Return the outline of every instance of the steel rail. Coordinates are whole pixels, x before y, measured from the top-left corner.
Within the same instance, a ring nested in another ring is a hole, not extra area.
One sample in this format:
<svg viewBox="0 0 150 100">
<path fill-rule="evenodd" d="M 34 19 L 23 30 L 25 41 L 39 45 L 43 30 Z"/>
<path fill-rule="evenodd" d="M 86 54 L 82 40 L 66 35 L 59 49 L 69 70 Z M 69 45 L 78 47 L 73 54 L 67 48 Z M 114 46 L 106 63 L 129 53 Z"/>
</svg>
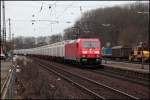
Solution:
<svg viewBox="0 0 150 100">
<path fill-rule="evenodd" d="M 126 61 L 120 60 L 108 60 L 110 61 L 123 63 L 130 64 L 141 64 L 141 62 L 130 61 L 124 60 Z M 149 62 L 145 62 L 144 65 L 149 65 Z"/>
<path fill-rule="evenodd" d="M 150 81 L 150 79 L 148 78 L 143 77 L 139 76 L 137 77 L 129 74 L 117 73 L 115 74 L 120 74 L 120 75 L 129 77 L 136 78 L 141 80 Z M 133 72 L 129 71 L 129 73 L 137 74 L 141 74 L 142 73 Z M 108 70 L 110 71 L 104 70 L 106 72 L 114 73 L 115 75 L 114 71 L 112 71 Z"/>
<path fill-rule="evenodd" d="M 100 85 L 109 89 L 113 91 L 127 96 L 133 99 L 140 99 L 136 97 L 128 94 L 119 90 L 115 89 L 104 84 L 98 82 L 91 79 L 89 79 L 85 77 L 78 75 L 75 76 L 77 76 L 81 78 L 89 81 L 94 83 L 98 85 Z M 60 70 L 62 70 L 73 75 L 75 75 L 75 74 L 69 72 L 62 69 Z M 59 67 L 59 69 L 60 69 L 60 68 Z"/>
<path fill-rule="evenodd" d="M 1 99 L 5 99 L 5 96 L 7 91 L 6 91 L 10 82 L 10 74 L 8 74 L 6 79 L 1 89 Z"/>
<path fill-rule="evenodd" d="M 131 82 L 145 86 L 149 86 L 149 83 L 150 79 L 148 78 L 146 78 L 138 76 L 139 77 L 133 76 L 133 73 L 132 75 L 126 74 L 123 73 L 118 70 L 119 71 L 107 70 L 108 68 L 105 70 L 105 68 L 103 69 L 98 70 L 100 69 L 96 70 L 92 71 L 94 70 L 87 70 L 98 74 L 101 74 L 109 76 L 116 78 L 123 79 L 121 80 L 126 80 Z M 137 72 L 132 72 L 135 73 Z"/>
<path fill-rule="evenodd" d="M 61 69 L 61 65 L 59 69 L 58 66 L 57 69 L 64 71 L 66 73 L 70 73 L 68 74 L 73 75 L 80 78 L 88 81 L 93 83 L 104 87 L 112 91 L 120 94 L 128 97 L 132 99 L 140 99 L 136 97 L 128 94 L 119 90 L 113 88 L 105 85 L 106 84 L 102 84 L 95 81 L 82 76 L 73 74 L 73 73 L 66 71 L 63 69 Z M 56 67 L 55 65 L 50 65 L 52 66 L 56 68 Z"/>
<path fill-rule="evenodd" d="M 119 73 L 114 73 L 110 71 L 100 70 L 92 70 L 92 72 L 99 74 L 101 74 L 109 76 L 116 78 L 119 78 L 120 79 L 129 81 L 133 83 L 139 84 L 145 86 L 149 86 L 149 79 L 138 77 L 136 77 L 132 78 L 125 75 L 117 74 Z M 90 71 L 91 71 L 91 70 L 90 69 Z"/>
<path fill-rule="evenodd" d="M 10 81 L 11 81 L 12 73 L 15 69 L 10 70 L 12 71 L 7 75 L 7 78 L 5 82 L 4 83 L 4 84 L 1 89 L 1 99 L 5 99 L 9 85 Z"/>
<path fill-rule="evenodd" d="M 126 79 L 130 80 L 128 81 L 132 80 L 130 81 L 135 80 L 134 83 L 136 82 L 137 83 L 142 85 L 143 82 L 143 85 L 148 86 L 149 84 L 149 82 L 150 80 L 148 76 L 147 78 L 148 74 L 146 76 L 146 73 L 144 78 L 144 74 L 138 72 L 134 72 L 133 70 L 133 72 L 131 71 L 120 69 L 118 69 L 106 67 L 105 68 L 100 70 L 96 70 L 95 72 L 104 73 L 108 73 L 112 74 L 116 76 L 117 74 L 118 77 L 122 77 L 123 80 L 123 77 Z M 137 82 L 140 81 L 142 82 Z"/>
<path fill-rule="evenodd" d="M 95 99 L 100 99 L 105 100 L 105 98 L 94 92 L 90 90 L 82 85 L 81 85 L 76 82 L 72 80 L 60 73 L 54 70 L 49 68 L 42 64 L 38 64 L 43 67 L 49 71 L 50 71 L 56 74 L 62 78 L 76 85 L 81 88 L 90 93 L 91 96 L 91 94 L 97 98 Z"/>
</svg>

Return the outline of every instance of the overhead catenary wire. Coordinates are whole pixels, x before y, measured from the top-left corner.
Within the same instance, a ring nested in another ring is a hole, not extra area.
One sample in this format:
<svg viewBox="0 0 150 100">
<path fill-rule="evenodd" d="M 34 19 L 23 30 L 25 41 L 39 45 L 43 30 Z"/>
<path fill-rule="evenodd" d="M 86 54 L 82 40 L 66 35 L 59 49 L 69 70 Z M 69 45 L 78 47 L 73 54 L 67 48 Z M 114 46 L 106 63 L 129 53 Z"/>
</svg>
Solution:
<svg viewBox="0 0 150 100">
<path fill-rule="evenodd" d="M 65 5 L 59 4 L 55 4 L 57 7 L 62 6 L 68 7 L 69 6 L 73 8 L 79 8 L 81 6 L 75 5 Z M 33 7 L 31 8 L 35 7 L 38 7 L 39 9 L 39 6 L 35 6 L 23 5 L 15 5 L 7 4 L 7 6 L 11 6 L 20 7 Z M 108 6 L 106 5 L 98 5 L 88 6 L 82 5 L 82 7 L 99 7 Z M 46 6 L 52 5 L 54 4 L 45 4 L 47 5 Z M 44 4 L 46 3 L 42 3 Z M 45 5 L 43 5 L 44 7 Z"/>
<path fill-rule="evenodd" d="M 54 24 L 61 23 L 72 23 L 69 21 L 64 21 L 52 20 L 44 19 L 34 20 L 30 19 L 32 20 L 20 19 L 11 19 L 11 21 L 20 22 L 49 22 Z"/>
<path fill-rule="evenodd" d="M 79 8 L 82 6 L 78 5 L 74 5 L 70 4 L 68 5 L 60 4 L 56 4 L 56 2 L 52 3 L 54 4 L 49 4 L 42 2 L 42 5 L 40 7 L 40 12 L 39 10 L 38 12 L 33 14 L 34 17 L 39 15 L 40 13 L 44 8 L 43 7 L 47 6 L 49 8 L 50 6 L 51 11 L 50 16 L 53 10 L 52 11 L 52 7 L 54 9 L 55 8 L 56 9 L 56 7 L 62 6 L 63 6 L 67 7 L 63 10 L 66 11 L 67 11 L 68 8 L 75 8 L 75 7 Z M 20 7 L 33 7 L 31 8 L 36 7 L 38 7 L 39 9 L 39 6 L 37 6 L 31 5 L 33 6 L 27 5 L 13 5 L 7 4 L 7 6 L 11 6 Z M 97 6 L 98 7 L 103 6 L 105 5 L 101 5 L 87 6 L 83 5 L 82 8 L 85 7 L 96 7 Z M 61 17 L 63 17 L 61 16 L 65 13 L 63 12 L 57 16 L 55 16 L 56 18 Z M 74 3 L 73 1 L 72 3 Z M 53 7 L 54 5 L 55 7 Z M 54 11 L 56 12 L 56 10 Z M 35 1 L 35 3 L 36 3 L 36 2 Z M 55 13 L 55 15 L 56 15 L 56 14 Z"/>
<path fill-rule="evenodd" d="M 78 5 L 73 5 L 73 1 L 72 3 L 67 5 L 63 4 L 57 4 L 57 2 L 46 4 L 48 3 L 41 2 L 43 3 L 38 3 L 40 4 L 36 6 L 32 5 L 34 6 L 26 5 L 21 5 L 23 6 L 19 5 L 15 5 L 15 7 L 33 7 L 31 8 L 37 7 L 38 8 L 36 12 L 36 13 L 33 14 L 33 19 L 31 20 L 20 20 L 22 19 L 18 20 L 13 20 L 12 18 L 12 21 L 19 22 L 30 22 L 34 24 L 35 27 L 35 23 L 38 24 L 35 22 L 50 22 L 51 26 L 53 25 L 51 24 L 63 23 L 67 23 L 67 21 L 58 21 L 57 18 L 58 19 L 62 17 L 63 17 L 64 13 L 65 12 L 70 8 L 79 8 L 82 6 Z M 39 20 L 39 15 L 40 15 L 44 16 L 42 14 L 43 12 L 41 11 L 46 10 L 44 8 L 46 7 L 50 10 L 48 11 L 52 11 L 50 13 L 50 17 L 51 15 L 54 11 L 54 18 L 55 16 L 56 20 Z M 59 15 L 58 13 L 56 17 L 56 12 L 57 8 L 56 10 L 57 7 L 66 7 L 63 9 L 63 13 L 62 10 Z M 85 7 L 96 7 L 94 6 L 84 6 L 83 4 L 82 8 Z M 6 5 L 11 6 L 9 4 Z M 68 23 L 70 23 L 69 20 Z M 100 6 L 102 6 L 101 4 Z M 98 6 L 99 8 L 99 5 Z"/>
<path fill-rule="evenodd" d="M 76 8 L 74 7 L 80 8 L 81 6 L 76 5 L 74 6 L 75 5 L 71 5 L 75 2 L 71 2 L 73 3 L 69 5 L 58 4 L 57 5 L 55 1 L 53 4 L 49 4 L 42 2 L 42 5 L 40 7 L 40 12 L 39 10 L 38 12 L 33 14 L 32 16 L 36 17 L 35 16 L 38 18 L 37 16 L 38 16 L 43 9 L 44 6 L 48 6 L 49 9 L 51 9 L 50 16 L 52 12 L 53 11 L 55 10 L 55 13 L 54 14 L 56 19 L 61 18 L 64 13 L 65 12 L 66 12 L 68 8 Z M 56 7 L 60 7 L 58 6 L 66 6 L 66 7 L 62 13 L 57 16 L 56 15 Z M 28 6 L 22 5 L 24 6 L 20 6 L 16 5 L 18 6 L 15 5 L 16 8 L 17 6 L 20 7 L 39 7 L 39 6 L 32 6 L 26 5 Z M 90 7 L 101 6 L 103 5 L 97 5 L 93 6 L 82 6 L 82 7 Z M 8 6 L 10 6 L 9 4 Z M 11 6 L 13 6 L 12 4 Z M 54 10 L 52 10 L 53 8 Z M 55 6 L 55 7 L 54 8 L 54 6 Z"/>
<path fill-rule="evenodd" d="M 38 14 L 32 14 L 34 15 L 33 18 L 34 18 L 33 21 L 35 18 L 34 16 L 36 16 L 36 20 L 38 19 L 40 14 L 42 11 L 45 4 L 43 1 L 40 7 L 40 10 L 36 13 Z M 49 5 L 48 7 L 50 11 L 50 16 L 52 12 L 52 6 L 55 5 L 56 1 L 55 3 Z M 35 21 L 31 23 L 33 24 L 38 21 Z M 39 21 L 41 21 L 41 20 L 37 20 Z M 51 22 L 51 21 L 50 20 L 50 22 Z M 57 23 L 57 22 L 56 21 L 56 23 Z"/>
<path fill-rule="evenodd" d="M 42 4 L 39 12 L 41 12 L 43 8 L 43 2 Z"/>
<path fill-rule="evenodd" d="M 67 6 L 60 15 L 57 16 L 56 19 L 60 18 L 64 13 L 64 11 L 65 13 L 70 6 Z M 73 6 L 73 2 L 69 5 Z"/>
<path fill-rule="evenodd" d="M 56 5 L 56 1 L 52 4 L 48 4 L 43 2 L 42 4 L 43 4 L 47 5 L 47 6 L 50 11 L 50 16 L 53 10 L 51 9 L 55 9 Z M 43 6 L 44 6 L 45 5 L 43 5 Z M 54 7 L 53 8 L 53 6 L 54 6 Z"/>
</svg>

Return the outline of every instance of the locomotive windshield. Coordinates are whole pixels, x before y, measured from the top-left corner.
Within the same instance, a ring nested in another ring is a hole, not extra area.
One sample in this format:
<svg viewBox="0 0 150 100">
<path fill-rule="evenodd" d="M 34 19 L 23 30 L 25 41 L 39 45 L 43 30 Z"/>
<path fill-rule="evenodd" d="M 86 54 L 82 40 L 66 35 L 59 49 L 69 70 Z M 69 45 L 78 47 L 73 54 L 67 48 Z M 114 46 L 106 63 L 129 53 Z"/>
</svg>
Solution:
<svg viewBox="0 0 150 100">
<path fill-rule="evenodd" d="M 86 48 L 98 48 L 99 46 L 98 42 L 94 41 L 84 41 L 83 43 L 83 47 Z"/>
</svg>

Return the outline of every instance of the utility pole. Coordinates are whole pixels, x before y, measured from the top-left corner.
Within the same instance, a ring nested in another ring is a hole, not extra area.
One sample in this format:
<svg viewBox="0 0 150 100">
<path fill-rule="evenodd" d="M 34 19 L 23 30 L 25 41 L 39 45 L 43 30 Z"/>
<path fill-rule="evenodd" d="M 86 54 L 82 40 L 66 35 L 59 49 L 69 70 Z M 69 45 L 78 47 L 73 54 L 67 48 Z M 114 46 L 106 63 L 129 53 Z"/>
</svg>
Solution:
<svg viewBox="0 0 150 100">
<path fill-rule="evenodd" d="M 80 20 L 78 29 L 77 34 L 77 40 L 80 36 L 80 33 L 82 28 L 80 27 L 82 27 L 81 22 L 81 20 Z M 80 7 L 81 19 L 82 17 L 82 6 L 80 6 Z"/>
<path fill-rule="evenodd" d="M 0 44 L 2 47 L 2 31 L 1 29 L 0 38 Z"/>
<path fill-rule="evenodd" d="M 10 18 L 8 19 L 9 23 L 9 54 L 12 59 L 12 47 L 13 49 L 12 45 L 12 41 L 11 37 L 12 39 L 11 34 L 11 19 Z"/>
<path fill-rule="evenodd" d="M 15 52 L 13 52 L 15 48 L 14 37 L 14 33 L 12 33 L 12 54 Z"/>
<path fill-rule="evenodd" d="M 79 23 L 79 26 L 77 26 L 77 40 L 80 36 L 80 32 L 82 32 L 80 30 L 82 26 L 81 24 L 81 20 Z M 82 19 L 82 6 L 80 6 L 81 17 Z"/>
<path fill-rule="evenodd" d="M 2 42 L 2 48 L 4 51 L 5 53 L 6 51 L 6 29 L 5 16 L 5 4 L 4 0 L 2 2 L 3 16 L 3 29 Z"/>
<path fill-rule="evenodd" d="M 11 43 L 11 19 L 9 17 L 8 22 L 9 20 L 9 40 Z"/>
</svg>

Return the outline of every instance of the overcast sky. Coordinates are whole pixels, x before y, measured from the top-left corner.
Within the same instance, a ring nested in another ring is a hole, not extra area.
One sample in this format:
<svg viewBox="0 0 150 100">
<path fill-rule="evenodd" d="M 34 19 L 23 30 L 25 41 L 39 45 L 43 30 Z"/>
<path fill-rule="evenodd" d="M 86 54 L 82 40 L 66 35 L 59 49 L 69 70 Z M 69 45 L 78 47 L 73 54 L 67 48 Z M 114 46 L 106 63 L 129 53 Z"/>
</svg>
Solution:
<svg viewBox="0 0 150 100">
<path fill-rule="evenodd" d="M 6 13 L 6 19 L 7 35 L 8 33 L 8 18 L 11 18 L 11 32 L 15 34 L 15 36 L 36 36 L 34 37 L 41 36 L 49 36 L 53 34 L 62 33 L 65 28 L 73 26 L 74 23 L 80 18 L 82 13 L 86 11 L 90 11 L 90 10 L 102 7 L 107 7 L 111 6 L 124 4 L 127 3 L 132 3 L 136 1 L 5 1 Z M 39 20 L 35 22 L 33 22 L 31 21 L 34 20 Z M 81 5 L 81 10 L 80 8 Z"/>
</svg>

